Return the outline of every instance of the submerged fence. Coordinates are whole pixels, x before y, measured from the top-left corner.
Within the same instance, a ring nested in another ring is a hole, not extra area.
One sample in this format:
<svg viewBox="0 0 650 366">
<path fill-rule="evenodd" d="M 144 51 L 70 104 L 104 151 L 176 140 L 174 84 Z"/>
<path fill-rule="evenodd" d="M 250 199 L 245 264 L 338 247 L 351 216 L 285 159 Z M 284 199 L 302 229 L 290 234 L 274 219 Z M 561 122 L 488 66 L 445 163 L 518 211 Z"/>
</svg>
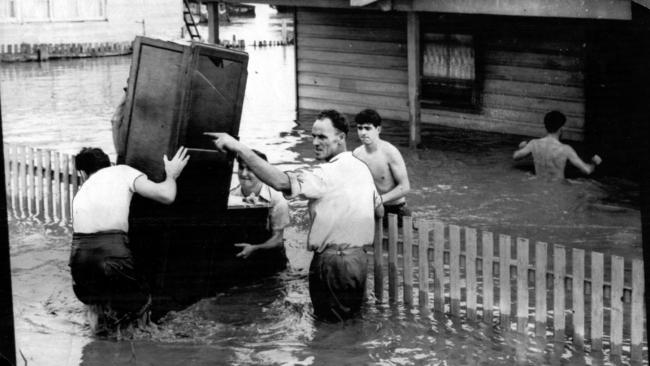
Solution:
<svg viewBox="0 0 650 366">
<path fill-rule="evenodd" d="M 81 182 L 81 177 L 75 169 L 73 156 L 48 150 L 9 144 L 4 144 L 4 163 L 8 213 L 11 217 L 19 219 L 34 219 L 45 223 L 65 226 L 71 223 L 72 217 L 72 200 Z"/>
<path fill-rule="evenodd" d="M 387 294 L 389 303 L 394 305 L 400 302 L 407 308 L 415 306 L 414 294 L 417 286 L 417 302 L 421 312 L 427 313 L 430 309 L 470 320 L 481 320 L 490 324 L 497 322 L 506 330 L 516 326 L 517 332 L 526 333 L 534 322 L 534 334 L 545 338 L 547 331 L 553 332 L 556 341 L 571 337 L 576 348 L 583 348 L 588 340 L 592 352 L 602 351 L 606 343 L 612 356 L 622 356 L 624 343 L 630 345 L 630 357 L 632 361 L 642 360 L 645 328 L 643 260 L 634 258 L 629 264 L 620 256 L 608 256 L 595 252 L 538 242 L 533 245 L 528 239 L 518 238 L 513 241 L 509 235 L 498 235 L 496 243 L 494 234 L 486 231 L 478 233 L 476 229 L 418 219 L 415 228 L 411 217 L 404 217 L 402 229 L 398 230 L 397 216 L 390 213 L 386 241 L 383 237 L 383 230 L 377 230 L 374 247 L 374 290 L 377 301 L 383 302 L 385 295 L 385 278 L 388 283 Z"/>
<path fill-rule="evenodd" d="M 621 257 L 539 242 L 533 244 L 527 239 L 500 234 L 496 237 L 490 232 L 425 220 L 414 220 L 404 216 L 402 228 L 398 228 L 397 216 L 390 214 L 386 241 L 382 229 L 376 231 L 374 250 L 374 291 L 377 301 L 383 302 L 387 294 L 389 304 L 411 308 L 417 305 L 423 315 L 432 310 L 475 321 L 483 321 L 490 324 L 498 322 L 503 328 L 510 329 L 514 326 L 518 332 L 527 333 L 532 325 L 537 336 L 545 336 L 550 330 L 557 341 L 569 336 L 577 349 L 588 345 L 592 352 L 602 351 L 606 345 L 611 355 L 623 355 L 623 344 L 630 344 L 629 357 L 635 362 L 643 357 L 645 318 L 643 261 L 639 258 L 628 261 Z M 4 144 L 4 163 L 8 211 L 14 218 L 38 220 L 48 224 L 69 225 L 72 217 L 72 199 L 83 179 L 75 169 L 73 156 L 47 150 Z"/>
</svg>

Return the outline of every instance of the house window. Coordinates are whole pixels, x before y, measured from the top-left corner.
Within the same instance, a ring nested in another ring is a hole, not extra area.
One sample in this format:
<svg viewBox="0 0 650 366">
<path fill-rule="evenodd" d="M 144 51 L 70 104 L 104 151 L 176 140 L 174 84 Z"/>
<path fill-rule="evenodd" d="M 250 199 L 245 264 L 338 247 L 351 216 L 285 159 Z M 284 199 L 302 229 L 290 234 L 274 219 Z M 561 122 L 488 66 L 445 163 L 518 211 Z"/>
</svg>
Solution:
<svg viewBox="0 0 650 366">
<path fill-rule="evenodd" d="M 21 0 L 21 4 L 23 11 L 23 18 L 27 21 L 64 21 L 105 20 L 106 16 L 106 0 Z M 0 0 L 0 4 L 5 1 L 15 2 L 19 0 Z"/>
<path fill-rule="evenodd" d="M 14 19 L 17 17 L 16 4 L 16 0 L 0 0 L 0 20 L 5 20 Z"/>
<path fill-rule="evenodd" d="M 440 107 L 462 108 L 472 109 L 478 107 L 478 96 L 476 70 L 475 40 L 473 35 L 465 34 L 433 33 L 424 33 L 422 39 L 422 63 L 421 100 L 422 106 L 431 108 Z"/>
</svg>

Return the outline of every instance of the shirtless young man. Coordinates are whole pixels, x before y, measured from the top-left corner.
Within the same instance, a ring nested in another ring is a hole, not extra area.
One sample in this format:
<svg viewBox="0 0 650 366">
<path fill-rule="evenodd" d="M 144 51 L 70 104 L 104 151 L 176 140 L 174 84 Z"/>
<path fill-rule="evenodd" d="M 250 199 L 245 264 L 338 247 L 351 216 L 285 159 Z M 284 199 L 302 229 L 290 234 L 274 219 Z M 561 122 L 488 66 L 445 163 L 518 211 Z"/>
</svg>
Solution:
<svg viewBox="0 0 650 366">
<path fill-rule="evenodd" d="M 375 184 L 384 204 L 384 225 L 387 225 L 387 213 L 393 213 L 398 215 L 400 226 L 403 216 L 409 216 L 412 212 L 407 208 L 405 196 L 410 191 L 410 186 L 406 166 L 402 156 L 397 148 L 379 137 L 381 130 L 381 118 L 377 112 L 371 109 L 366 109 L 357 114 L 355 118 L 358 134 L 362 144 L 353 151 L 353 155 L 366 163 L 372 174 Z"/>
<path fill-rule="evenodd" d="M 528 142 L 524 141 L 520 143 L 519 148 L 513 155 L 513 159 L 519 159 L 531 154 L 533 155 L 535 170 L 536 175 L 550 180 L 564 179 L 564 172 L 567 160 L 584 173 L 588 175 L 594 171 L 596 166 L 600 164 L 602 160 L 598 155 L 594 155 L 591 160 L 592 163 L 586 163 L 580 158 L 572 147 L 559 141 L 566 118 L 561 112 L 555 111 L 548 112 L 543 120 L 548 133 L 545 137 L 532 140 Z"/>
</svg>

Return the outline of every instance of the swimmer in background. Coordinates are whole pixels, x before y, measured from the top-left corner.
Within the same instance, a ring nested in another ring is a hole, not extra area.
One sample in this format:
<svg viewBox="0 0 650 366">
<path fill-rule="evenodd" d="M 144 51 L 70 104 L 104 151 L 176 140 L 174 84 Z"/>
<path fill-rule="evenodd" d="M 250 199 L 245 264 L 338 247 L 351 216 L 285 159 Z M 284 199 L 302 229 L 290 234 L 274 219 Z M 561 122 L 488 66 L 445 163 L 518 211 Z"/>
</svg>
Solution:
<svg viewBox="0 0 650 366">
<path fill-rule="evenodd" d="M 580 158 L 572 147 L 559 141 L 563 127 L 566 121 L 566 117 L 560 111 L 552 111 L 547 113 L 544 119 L 544 124 L 548 133 L 545 137 L 521 142 L 518 150 L 513 153 L 513 159 L 520 159 L 532 153 L 535 169 L 535 175 L 551 180 L 555 180 L 564 179 L 564 172 L 567 160 L 586 175 L 593 173 L 596 166 L 600 164 L 602 160 L 598 155 L 594 155 L 591 159 L 591 163 L 586 163 Z"/>
</svg>

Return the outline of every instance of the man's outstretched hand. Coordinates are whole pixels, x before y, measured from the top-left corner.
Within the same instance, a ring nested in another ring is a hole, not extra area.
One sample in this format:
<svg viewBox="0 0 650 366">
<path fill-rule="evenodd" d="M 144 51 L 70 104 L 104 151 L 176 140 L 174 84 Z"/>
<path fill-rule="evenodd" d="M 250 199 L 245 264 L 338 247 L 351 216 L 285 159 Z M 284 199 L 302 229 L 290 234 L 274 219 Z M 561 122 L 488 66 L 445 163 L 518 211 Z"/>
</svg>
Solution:
<svg viewBox="0 0 650 366">
<path fill-rule="evenodd" d="M 223 132 L 204 132 L 204 135 L 208 136 L 213 138 L 213 142 L 218 150 L 223 152 L 232 151 L 236 150 L 237 145 L 240 142 L 228 134 Z"/>
</svg>

